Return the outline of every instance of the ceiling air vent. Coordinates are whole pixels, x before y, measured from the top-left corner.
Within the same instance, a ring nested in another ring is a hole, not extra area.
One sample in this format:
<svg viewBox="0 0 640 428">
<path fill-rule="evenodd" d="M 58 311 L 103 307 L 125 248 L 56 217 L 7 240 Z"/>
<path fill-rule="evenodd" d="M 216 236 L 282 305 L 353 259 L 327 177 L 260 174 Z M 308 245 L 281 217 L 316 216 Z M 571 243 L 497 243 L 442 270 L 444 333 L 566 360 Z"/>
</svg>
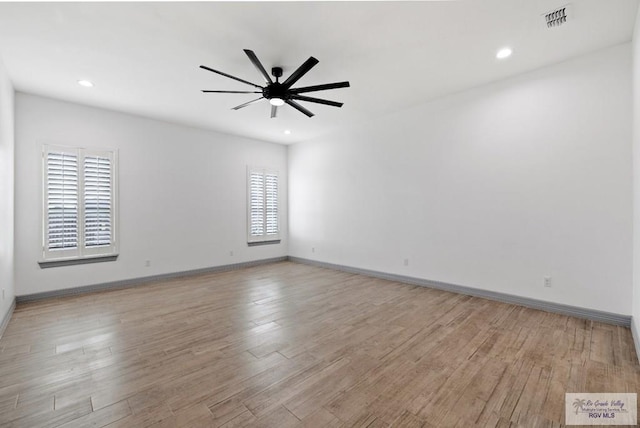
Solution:
<svg viewBox="0 0 640 428">
<path fill-rule="evenodd" d="M 570 14 L 570 4 L 562 6 L 553 10 L 543 14 L 547 28 L 553 28 L 558 27 L 566 23 L 569 18 Z"/>
</svg>

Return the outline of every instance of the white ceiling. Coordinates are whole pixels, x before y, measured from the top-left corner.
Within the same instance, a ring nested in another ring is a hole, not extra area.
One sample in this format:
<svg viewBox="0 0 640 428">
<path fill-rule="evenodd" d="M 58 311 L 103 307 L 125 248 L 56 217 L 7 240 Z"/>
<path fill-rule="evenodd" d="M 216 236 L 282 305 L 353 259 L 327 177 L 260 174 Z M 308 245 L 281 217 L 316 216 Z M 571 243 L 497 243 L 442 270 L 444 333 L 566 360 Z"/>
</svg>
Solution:
<svg viewBox="0 0 640 428">
<path fill-rule="evenodd" d="M 354 122 L 363 122 L 438 97 L 631 40 L 638 0 L 573 0 L 571 21 L 561 27 L 547 30 L 541 14 L 563 4 L 568 0 L 466 0 L 437 2 L 286 2 L 0 3 L 0 55 L 17 90 L 284 144 L 305 140 Z M 288 106 L 281 107 L 277 118 L 269 119 L 270 107 L 266 101 L 234 112 L 230 108 L 256 97 L 252 94 L 202 94 L 200 89 L 248 90 L 252 87 L 197 68 L 202 64 L 259 84 L 263 80 L 243 52 L 243 48 L 253 49 L 268 71 L 273 66 L 283 66 L 285 78 L 311 55 L 321 62 L 295 85 L 302 86 L 349 80 L 352 87 L 308 94 L 346 103 L 342 108 L 302 103 L 317 115 L 310 119 Z M 494 56 L 499 47 L 508 45 L 515 51 L 510 59 L 499 61 Z M 90 89 L 80 87 L 76 81 L 89 78 L 96 86 Z"/>
</svg>

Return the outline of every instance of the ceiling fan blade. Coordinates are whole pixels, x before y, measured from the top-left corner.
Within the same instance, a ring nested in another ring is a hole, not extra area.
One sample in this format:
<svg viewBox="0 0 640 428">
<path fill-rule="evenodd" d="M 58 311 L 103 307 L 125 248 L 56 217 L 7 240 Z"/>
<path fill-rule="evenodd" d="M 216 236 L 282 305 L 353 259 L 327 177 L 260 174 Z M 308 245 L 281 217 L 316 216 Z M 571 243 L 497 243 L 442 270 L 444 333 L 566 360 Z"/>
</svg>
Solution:
<svg viewBox="0 0 640 428">
<path fill-rule="evenodd" d="M 210 71 L 215 73 L 235 80 L 255 87 L 263 89 L 262 88 L 262 87 L 258 85 L 239 78 L 233 76 L 223 72 L 201 65 L 200 68 Z"/>
<path fill-rule="evenodd" d="M 314 114 L 296 102 L 289 99 L 285 101 L 287 104 L 293 107 L 304 114 L 309 117 L 313 117 L 315 115 Z"/>
<path fill-rule="evenodd" d="M 263 93 L 260 91 L 236 91 L 218 90 L 202 90 L 203 93 L 231 93 L 240 94 L 259 93 Z"/>
<path fill-rule="evenodd" d="M 276 118 L 277 114 L 277 106 L 273 105 L 271 107 L 271 114 L 270 118 Z"/>
<path fill-rule="evenodd" d="M 289 97 L 296 100 L 311 102 L 328 105 L 336 107 L 342 107 L 344 103 L 322 99 L 293 94 Z"/>
<path fill-rule="evenodd" d="M 289 91 L 296 94 L 301 93 L 317 91 L 333 89 L 347 87 L 351 87 L 348 81 L 343 82 L 332 83 L 296 88 L 291 88 Z"/>
<path fill-rule="evenodd" d="M 289 88 L 302 77 L 310 70 L 319 62 L 316 58 L 310 57 L 282 83 L 285 88 Z"/>
<path fill-rule="evenodd" d="M 238 110 L 245 107 L 258 102 L 264 99 L 264 97 L 260 97 L 260 98 L 247 102 L 232 108 L 234 110 Z"/>
<path fill-rule="evenodd" d="M 253 64 L 263 76 L 268 83 L 273 83 L 273 82 L 269 75 L 253 51 L 246 49 L 244 49 L 244 51 L 249 58 L 250 60 Z"/>
</svg>

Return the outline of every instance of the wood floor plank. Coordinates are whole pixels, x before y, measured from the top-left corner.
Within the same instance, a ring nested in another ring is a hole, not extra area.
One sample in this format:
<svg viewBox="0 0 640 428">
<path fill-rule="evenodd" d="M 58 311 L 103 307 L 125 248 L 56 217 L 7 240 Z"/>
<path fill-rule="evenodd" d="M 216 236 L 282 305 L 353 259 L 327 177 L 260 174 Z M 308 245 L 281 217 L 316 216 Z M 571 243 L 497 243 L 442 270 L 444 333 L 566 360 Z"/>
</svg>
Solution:
<svg viewBox="0 0 640 428">
<path fill-rule="evenodd" d="M 66 426 L 125 427 L 414 427 L 564 427 L 564 394 L 568 392 L 640 392 L 640 369 L 629 329 L 482 299 L 289 262 L 281 262 L 244 269 L 163 280 L 138 287 L 19 304 L 0 342 L 0 426 L 33 428 Z"/>
<path fill-rule="evenodd" d="M 262 417 L 257 419 L 246 425 L 247 427 L 262 428 L 279 427 L 283 428 L 296 427 L 301 425 L 301 421 L 297 418 L 287 409 L 283 406 L 278 406 Z"/>
<path fill-rule="evenodd" d="M 330 412 L 323 408 L 319 408 L 314 412 L 306 417 L 302 421 L 302 426 L 306 428 L 334 428 L 338 427 L 342 425 L 341 421 L 334 415 Z"/>
<path fill-rule="evenodd" d="M 92 413 L 91 405 L 89 400 L 82 400 L 71 405 L 54 410 L 49 411 L 25 412 L 21 412 L 7 416 L 6 423 L 3 422 L 3 427 L 23 427 L 27 428 L 34 427 L 43 427 L 47 428 L 58 427 L 81 418 Z"/>
<path fill-rule="evenodd" d="M 107 427 L 112 428 L 132 428 L 130 427 L 144 428 L 156 425 L 163 421 L 170 420 L 174 417 L 174 415 L 167 405 L 163 405 L 159 405 L 146 407 L 144 409 L 136 411 L 130 406 L 132 410 L 132 414 L 108 424 Z"/>
<path fill-rule="evenodd" d="M 275 384 L 303 372 L 317 364 L 318 360 L 309 356 L 303 354 L 290 361 L 292 364 L 281 364 L 271 369 L 264 371 L 241 382 L 237 382 L 230 385 L 221 385 L 207 395 L 206 402 L 215 418 L 224 418 L 227 414 L 236 412 L 238 408 L 247 408 L 244 404 L 246 400 L 260 393 Z"/>
<path fill-rule="evenodd" d="M 227 422 L 219 426 L 222 428 L 235 428 L 247 426 L 256 421 L 255 417 L 250 411 L 246 410 Z"/>
<path fill-rule="evenodd" d="M 123 400 L 112 405 L 90 413 L 84 416 L 76 418 L 65 424 L 61 425 L 62 428 L 73 428 L 100 427 L 107 426 L 112 423 L 122 419 L 132 414 L 127 400 Z"/>
<path fill-rule="evenodd" d="M 191 428 L 208 427 L 212 425 L 213 419 L 211 414 L 206 406 L 200 403 L 180 410 L 176 412 L 170 417 L 150 426 L 154 428 L 169 428 L 178 427 Z"/>
</svg>

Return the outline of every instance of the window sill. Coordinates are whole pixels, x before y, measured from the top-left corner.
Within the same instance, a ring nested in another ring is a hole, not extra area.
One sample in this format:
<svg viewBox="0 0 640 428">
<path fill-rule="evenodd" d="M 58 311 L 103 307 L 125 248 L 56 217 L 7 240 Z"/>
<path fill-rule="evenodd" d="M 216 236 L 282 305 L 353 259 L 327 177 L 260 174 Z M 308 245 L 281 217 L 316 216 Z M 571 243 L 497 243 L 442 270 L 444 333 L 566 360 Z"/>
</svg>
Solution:
<svg viewBox="0 0 640 428">
<path fill-rule="evenodd" d="M 38 263 L 41 269 L 74 265 L 116 261 L 119 254 L 110 254 L 106 255 L 101 255 L 89 257 L 79 258 L 54 259 L 50 260 L 39 260 Z"/>
<path fill-rule="evenodd" d="M 280 239 L 276 239 L 274 240 L 258 241 L 252 242 L 248 242 L 248 245 L 249 247 L 266 245 L 279 244 L 280 244 L 281 240 Z"/>
</svg>

